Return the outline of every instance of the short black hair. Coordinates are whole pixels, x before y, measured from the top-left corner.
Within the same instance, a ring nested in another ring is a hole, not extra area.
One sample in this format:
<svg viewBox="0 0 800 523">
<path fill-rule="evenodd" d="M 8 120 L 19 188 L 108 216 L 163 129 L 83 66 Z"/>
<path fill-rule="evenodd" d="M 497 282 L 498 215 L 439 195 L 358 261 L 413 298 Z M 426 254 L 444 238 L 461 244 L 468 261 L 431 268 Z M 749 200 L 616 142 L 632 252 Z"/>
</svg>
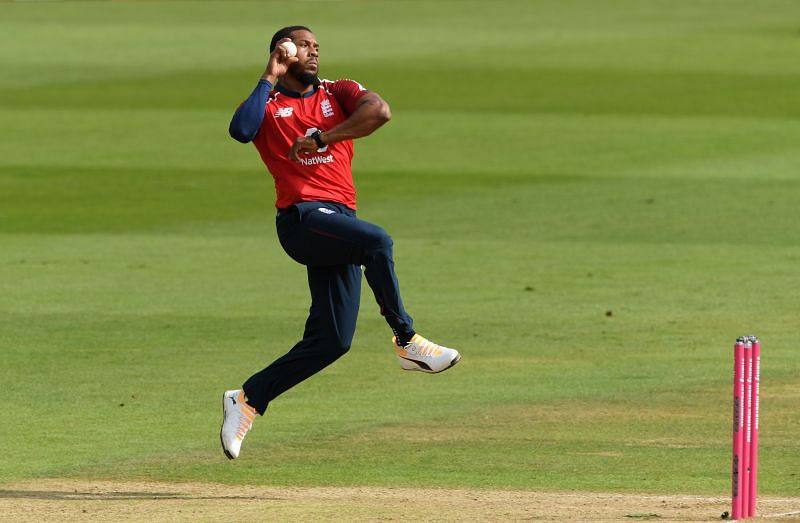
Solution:
<svg viewBox="0 0 800 523">
<path fill-rule="evenodd" d="M 278 41 L 284 38 L 291 37 L 291 33 L 297 30 L 303 30 L 307 31 L 312 32 L 308 27 L 299 25 L 289 26 L 279 29 L 274 35 L 271 40 L 269 50 L 271 54 L 274 51 Z"/>
</svg>

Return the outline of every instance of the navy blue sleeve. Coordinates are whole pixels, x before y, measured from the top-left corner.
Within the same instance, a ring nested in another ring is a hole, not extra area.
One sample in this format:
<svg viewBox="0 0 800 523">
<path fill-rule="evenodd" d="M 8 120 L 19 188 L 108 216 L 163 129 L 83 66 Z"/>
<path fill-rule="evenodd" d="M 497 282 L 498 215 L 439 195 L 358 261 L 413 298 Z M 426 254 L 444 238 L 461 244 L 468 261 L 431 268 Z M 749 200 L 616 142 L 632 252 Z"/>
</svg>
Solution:
<svg viewBox="0 0 800 523">
<path fill-rule="evenodd" d="M 263 120 L 267 99 L 273 86 L 269 81 L 261 79 L 251 94 L 237 110 L 232 119 L 229 128 L 229 133 L 233 138 L 242 143 L 247 143 L 253 140 L 257 133 Z"/>
</svg>

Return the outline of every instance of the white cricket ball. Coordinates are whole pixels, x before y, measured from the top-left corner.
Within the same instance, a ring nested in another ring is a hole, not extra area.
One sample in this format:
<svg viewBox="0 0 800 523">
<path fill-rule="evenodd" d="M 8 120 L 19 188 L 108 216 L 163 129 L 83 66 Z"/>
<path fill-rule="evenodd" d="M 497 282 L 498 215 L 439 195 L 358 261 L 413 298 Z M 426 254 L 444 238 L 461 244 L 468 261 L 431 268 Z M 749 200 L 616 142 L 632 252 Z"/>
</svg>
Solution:
<svg viewBox="0 0 800 523">
<path fill-rule="evenodd" d="M 288 54 L 289 57 L 293 57 L 296 56 L 297 52 L 297 48 L 295 44 L 290 41 L 286 41 L 288 42 L 284 42 L 280 45 L 287 50 Z"/>
</svg>

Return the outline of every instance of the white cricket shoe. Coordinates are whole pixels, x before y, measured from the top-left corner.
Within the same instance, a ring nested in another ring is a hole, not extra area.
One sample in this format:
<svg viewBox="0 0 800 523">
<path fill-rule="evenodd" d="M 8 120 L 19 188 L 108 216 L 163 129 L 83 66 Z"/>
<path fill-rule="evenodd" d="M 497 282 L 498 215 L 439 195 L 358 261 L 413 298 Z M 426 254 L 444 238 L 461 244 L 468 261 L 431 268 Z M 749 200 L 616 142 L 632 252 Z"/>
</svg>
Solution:
<svg viewBox="0 0 800 523">
<path fill-rule="evenodd" d="M 438 373 L 448 369 L 460 361 L 460 355 L 458 351 L 436 344 L 417 334 L 416 333 L 409 343 L 403 347 L 398 346 L 396 337 L 392 338 L 394 349 L 401 366 L 405 370 L 409 370 L 420 371 L 430 373 Z"/>
<path fill-rule="evenodd" d="M 221 441 L 224 452 L 229 459 L 234 459 L 238 457 L 244 437 L 250 429 L 254 420 L 257 415 L 257 411 L 252 407 L 246 403 L 243 390 L 227 390 L 223 396 L 223 422 L 221 427 L 220 436 Z"/>
</svg>

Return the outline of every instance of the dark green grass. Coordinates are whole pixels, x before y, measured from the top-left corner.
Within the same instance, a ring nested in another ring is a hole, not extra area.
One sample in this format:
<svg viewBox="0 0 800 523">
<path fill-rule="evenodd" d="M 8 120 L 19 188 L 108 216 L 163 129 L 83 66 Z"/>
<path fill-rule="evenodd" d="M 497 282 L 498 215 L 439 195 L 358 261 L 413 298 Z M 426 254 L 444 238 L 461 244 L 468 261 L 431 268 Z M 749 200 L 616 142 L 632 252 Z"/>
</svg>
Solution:
<svg viewBox="0 0 800 523">
<path fill-rule="evenodd" d="M 491 73 L 460 64 L 448 69 L 448 75 L 470 89 L 455 89 L 449 82 L 433 83 L 419 81 L 440 75 L 439 66 L 433 65 L 399 69 L 394 65 L 376 62 L 334 66 L 325 74 L 334 77 L 376 78 L 368 85 L 388 98 L 396 101 L 395 109 L 445 110 L 449 108 L 472 112 L 519 112 L 635 115 L 643 113 L 657 115 L 770 117 L 780 119 L 796 119 L 800 114 L 798 103 L 783 94 L 800 88 L 800 73 L 763 75 L 723 72 L 629 71 L 622 69 L 570 69 L 548 68 Z M 109 108 L 136 109 L 142 107 L 191 110 L 219 108 L 226 100 L 231 103 L 231 90 L 245 91 L 252 85 L 234 80 L 252 76 L 252 67 L 172 73 L 133 79 L 123 82 L 116 79 L 95 82 L 88 86 L 81 82 L 63 85 L 56 98 L 51 96 L 52 87 L 48 85 L 8 89 L 0 104 L 7 107 L 58 108 Z M 520 53 L 536 53 L 535 47 L 531 46 Z M 412 98 L 406 95 L 417 90 L 421 96 Z M 512 95 L 517 88 L 521 96 Z"/>
<path fill-rule="evenodd" d="M 800 240 L 798 231 L 800 36 L 789 22 L 799 14 L 793 2 L 768 2 L 769 8 L 742 2 L 519 2 L 499 11 L 477 2 L 306 2 L 299 5 L 234 2 L 0 4 L 0 326 L 0 443 L 4 452 L 0 481 L 43 476 L 316 485 L 431 485 L 725 494 L 729 484 L 731 342 L 739 334 L 755 331 L 764 339 L 761 484 L 764 494 L 797 495 L 799 366 L 795 350 Z M 325 77 L 351 76 L 386 96 L 395 111 L 392 123 L 355 147 L 360 214 L 391 231 L 405 300 L 423 334 L 460 348 L 465 358 L 454 370 L 437 376 L 402 373 L 389 349 L 388 333 L 365 287 L 359 329 L 349 355 L 274 403 L 246 441 L 242 460 L 228 462 L 218 447 L 219 395 L 288 349 L 300 334 L 308 305 L 304 271 L 281 252 L 273 230 L 272 183 L 253 150 L 226 137 L 231 110 L 246 96 L 263 68 L 263 45 L 273 28 L 298 21 L 312 25 L 323 44 Z"/>
</svg>

